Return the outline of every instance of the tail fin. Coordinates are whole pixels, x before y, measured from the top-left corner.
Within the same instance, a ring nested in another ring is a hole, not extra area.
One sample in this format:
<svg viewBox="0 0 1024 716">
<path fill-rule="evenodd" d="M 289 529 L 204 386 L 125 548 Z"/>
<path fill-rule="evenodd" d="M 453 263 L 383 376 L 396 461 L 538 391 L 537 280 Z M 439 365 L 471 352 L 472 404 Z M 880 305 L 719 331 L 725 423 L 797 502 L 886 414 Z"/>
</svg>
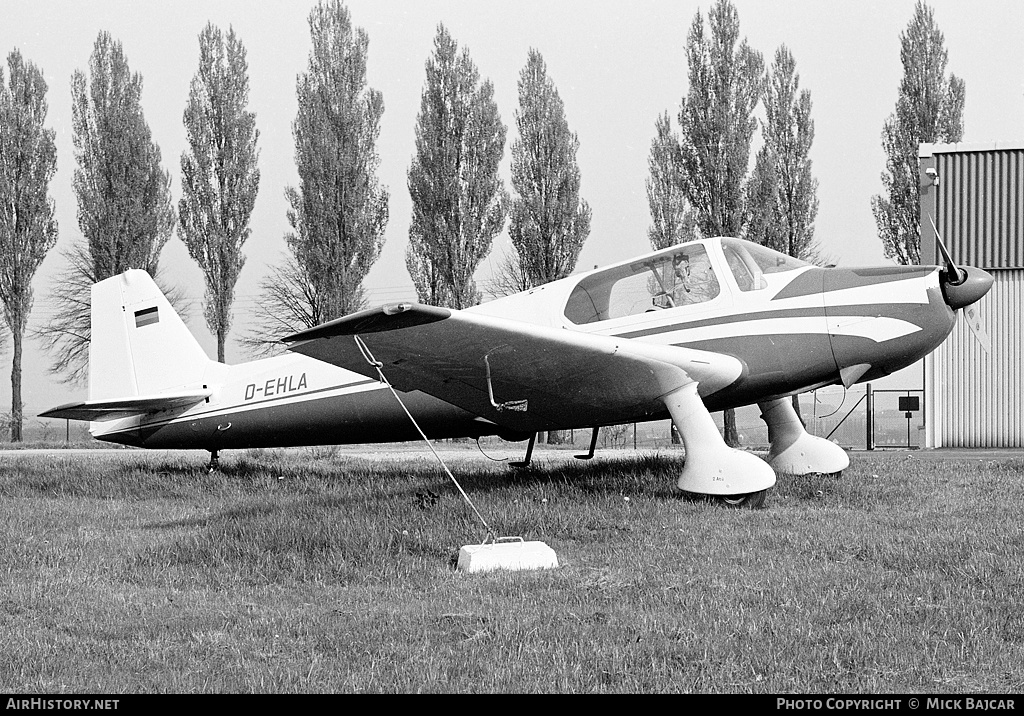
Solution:
<svg viewBox="0 0 1024 716">
<path fill-rule="evenodd" d="M 130 270 L 93 285 L 91 296 L 91 333 L 89 367 L 89 396 L 91 401 L 138 396 L 149 396 L 160 393 L 201 387 L 211 361 L 149 275 L 143 270 Z"/>
</svg>

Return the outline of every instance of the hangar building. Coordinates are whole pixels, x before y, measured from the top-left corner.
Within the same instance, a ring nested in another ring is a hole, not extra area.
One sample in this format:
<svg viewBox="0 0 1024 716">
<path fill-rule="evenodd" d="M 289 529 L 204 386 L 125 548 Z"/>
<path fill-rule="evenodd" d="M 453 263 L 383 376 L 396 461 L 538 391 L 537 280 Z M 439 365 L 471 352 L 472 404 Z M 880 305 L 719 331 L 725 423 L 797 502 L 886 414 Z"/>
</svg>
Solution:
<svg viewBox="0 0 1024 716">
<path fill-rule="evenodd" d="M 921 264 L 942 264 L 931 222 L 931 217 L 954 262 L 984 269 L 994 276 L 993 288 L 975 307 L 992 343 L 987 354 L 960 316 L 950 337 L 924 361 L 924 447 L 1024 448 L 1024 143 L 997 143 L 921 144 L 919 152 L 921 231 Z"/>
</svg>

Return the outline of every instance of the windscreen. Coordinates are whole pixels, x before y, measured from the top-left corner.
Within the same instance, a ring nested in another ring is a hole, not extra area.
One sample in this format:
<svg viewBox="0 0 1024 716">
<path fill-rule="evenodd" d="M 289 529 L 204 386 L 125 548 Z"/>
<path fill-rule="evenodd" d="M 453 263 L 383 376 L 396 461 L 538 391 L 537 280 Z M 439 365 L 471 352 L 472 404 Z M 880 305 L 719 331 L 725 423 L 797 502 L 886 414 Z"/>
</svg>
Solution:
<svg viewBox="0 0 1024 716">
<path fill-rule="evenodd" d="M 566 317 L 577 325 L 707 302 L 720 294 L 720 284 L 705 247 L 702 243 L 692 243 L 675 247 L 671 250 L 627 265 L 614 267 L 582 279 L 572 292 L 565 311 Z"/>
</svg>

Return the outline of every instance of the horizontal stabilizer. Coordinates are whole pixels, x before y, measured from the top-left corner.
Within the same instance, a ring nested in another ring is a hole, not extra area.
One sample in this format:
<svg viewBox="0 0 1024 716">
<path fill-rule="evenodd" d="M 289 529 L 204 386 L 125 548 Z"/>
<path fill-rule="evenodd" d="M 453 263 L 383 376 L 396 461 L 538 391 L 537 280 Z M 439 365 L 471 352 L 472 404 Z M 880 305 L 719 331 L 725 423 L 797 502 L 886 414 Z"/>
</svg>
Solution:
<svg viewBox="0 0 1024 716">
<path fill-rule="evenodd" d="M 207 390 L 185 393 L 86 401 L 65 404 L 40 413 L 39 417 L 95 421 L 113 420 L 133 416 L 189 407 L 206 399 L 213 391 Z"/>
</svg>

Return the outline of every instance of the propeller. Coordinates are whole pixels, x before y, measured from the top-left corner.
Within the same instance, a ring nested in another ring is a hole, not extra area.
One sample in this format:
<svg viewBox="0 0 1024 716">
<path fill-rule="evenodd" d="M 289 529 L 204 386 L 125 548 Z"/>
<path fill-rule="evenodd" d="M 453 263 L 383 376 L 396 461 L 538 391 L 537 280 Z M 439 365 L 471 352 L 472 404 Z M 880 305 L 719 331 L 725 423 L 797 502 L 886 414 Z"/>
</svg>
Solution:
<svg viewBox="0 0 1024 716">
<path fill-rule="evenodd" d="M 972 305 L 963 309 L 963 315 L 968 326 L 971 331 L 977 339 L 982 349 L 986 354 L 990 353 L 991 347 L 991 340 L 980 319 L 980 314 L 976 306 Z"/>
<path fill-rule="evenodd" d="M 945 264 L 943 271 L 942 289 L 945 302 L 954 310 L 963 309 L 962 313 L 966 323 L 986 354 L 990 352 L 991 340 L 983 325 L 976 303 L 989 291 L 993 283 L 993 277 L 985 271 L 972 267 L 958 267 L 953 261 L 931 216 L 929 217 L 939 251 Z"/>
</svg>

